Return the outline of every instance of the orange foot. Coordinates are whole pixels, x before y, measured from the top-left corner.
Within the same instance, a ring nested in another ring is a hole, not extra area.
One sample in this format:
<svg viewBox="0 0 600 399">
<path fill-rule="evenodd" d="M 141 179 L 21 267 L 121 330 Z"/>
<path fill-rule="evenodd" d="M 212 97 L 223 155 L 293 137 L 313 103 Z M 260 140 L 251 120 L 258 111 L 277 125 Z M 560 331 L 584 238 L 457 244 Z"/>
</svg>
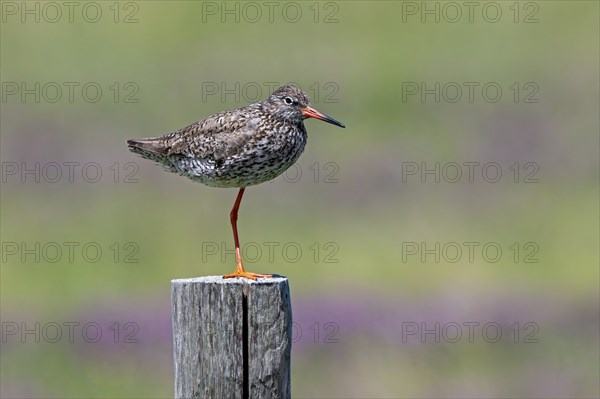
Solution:
<svg viewBox="0 0 600 399">
<path fill-rule="evenodd" d="M 223 278 L 228 278 L 243 277 L 248 279 L 255 280 L 258 278 L 270 278 L 273 276 L 271 275 L 254 273 L 245 271 L 244 269 L 237 269 L 234 273 L 223 276 Z"/>
</svg>

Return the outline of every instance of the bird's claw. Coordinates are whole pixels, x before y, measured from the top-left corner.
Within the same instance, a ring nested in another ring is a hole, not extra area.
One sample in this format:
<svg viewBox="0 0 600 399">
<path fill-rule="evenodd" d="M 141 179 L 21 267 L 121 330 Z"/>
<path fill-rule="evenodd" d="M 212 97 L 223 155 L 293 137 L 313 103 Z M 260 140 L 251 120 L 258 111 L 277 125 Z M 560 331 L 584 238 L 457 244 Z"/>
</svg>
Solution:
<svg viewBox="0 0 600 399">
<path fill-rule="evenodd" d="M 223 278 L 230 278 L 243 277 L 248 279 L 255 280 L 258 278 L 271 278 L 272 276 L 273 275 L 255 273 L 251 272 L 248 272 L 244 270 L 236 270 L 234 273 L 223 276 Z"/>
</svg>

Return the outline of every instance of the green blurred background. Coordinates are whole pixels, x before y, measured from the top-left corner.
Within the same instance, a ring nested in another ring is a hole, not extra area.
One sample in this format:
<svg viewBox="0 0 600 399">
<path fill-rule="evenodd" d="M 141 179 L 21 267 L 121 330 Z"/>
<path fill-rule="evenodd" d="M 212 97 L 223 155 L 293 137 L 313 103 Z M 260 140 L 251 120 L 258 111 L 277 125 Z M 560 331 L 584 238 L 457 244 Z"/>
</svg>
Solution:
<svg viewBox="0 0 600 399">
<path fill-rule="evenodd" d="M 1 38 L 1 242 L 1 397 L 112 398 L 155 398 L 172 396 L 173 376 L 170 315 L 170 279 L 233 272 L 232 239 L 228 216 L 236 191 L 208 188 L 171 174 L 127 151 L 125 140 L 168 133 L 213 113 L 268 97 L 272 83 L 296 82 L 309 93 L 316 108 L 347 124 L 344 130 L 312 120 L 306 122 L 310 138 L 304 154 L 289 174 L 248 190 L 240 211 L 240 236 L 250 270 L 285 275 L 290 279 L 295 328 L 292 362 L 293 397 L 599 397 L 599 214 L 599 18 L 598 1 L 476 2 L 471 15 L 463 3 L 386 1 L 237 3 L 177 1 L 75 3 L 72 14 L 64 3 L 2 1 Z M 471 183 L 464 162 L 479 162 Z M 421 96 L 421 84 L 434 91 L 439 81 L 439 93 Z M 503 174 L 494 184 L 495 169 L 481 169 L 492 162 Z M 470 100 L 465 82 L 477 84 Z M 463 176 L 455 180 L 455 163 L 462 166 Z M 440 176 L 422 174 L 438 165 Z M 456 86 L 462 88 L 462 98 L 454 102 Z M 503 94 L 493 102 L 497 86 Z M 466 243 L 475 247 L 470 259 Z"/>
</svg>

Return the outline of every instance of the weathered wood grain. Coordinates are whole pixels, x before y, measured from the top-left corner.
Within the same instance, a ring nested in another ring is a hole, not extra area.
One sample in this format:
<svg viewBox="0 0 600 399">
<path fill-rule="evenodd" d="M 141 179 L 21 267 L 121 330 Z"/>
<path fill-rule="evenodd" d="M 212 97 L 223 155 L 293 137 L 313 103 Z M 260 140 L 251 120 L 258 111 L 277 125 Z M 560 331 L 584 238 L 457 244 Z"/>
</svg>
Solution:
<svg viewBox="0 0 600 399">
<path fill-rule="evenodd" d="M 290 365 L 292 320 L 288 281 L 284 278 L 273 278 L 250 281 L 246 279 L 226 279 L 216 276 L 172 281 L 172 308 L 175 372 L 175 398 L 290 398 Z"/>
</svg>

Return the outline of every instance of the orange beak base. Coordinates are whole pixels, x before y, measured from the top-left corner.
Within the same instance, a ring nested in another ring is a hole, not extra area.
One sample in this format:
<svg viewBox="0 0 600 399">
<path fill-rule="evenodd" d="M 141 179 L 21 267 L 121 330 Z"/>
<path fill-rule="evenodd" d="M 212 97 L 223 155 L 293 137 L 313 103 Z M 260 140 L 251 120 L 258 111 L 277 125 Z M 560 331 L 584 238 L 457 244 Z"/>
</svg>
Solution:
<svg viewBox="0 0 600 399">
<path fill-rule="evenodd" d="M 324 114 L 309 106 L 307 106 L 307 107 L 303 109 L 303 113 L 306 118 L 315 118 L 335 125 L 340 127 L 345 128 L 345 125 L 338 121 Z"/>
</svg>

